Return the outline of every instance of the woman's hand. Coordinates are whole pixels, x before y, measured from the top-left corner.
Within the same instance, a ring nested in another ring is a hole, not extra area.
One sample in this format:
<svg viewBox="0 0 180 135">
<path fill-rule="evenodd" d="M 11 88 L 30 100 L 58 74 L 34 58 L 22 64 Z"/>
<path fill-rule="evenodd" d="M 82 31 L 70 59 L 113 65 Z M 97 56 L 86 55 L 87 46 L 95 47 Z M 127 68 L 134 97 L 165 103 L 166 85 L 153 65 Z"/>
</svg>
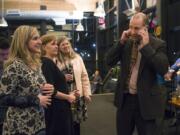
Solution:
<svg viewBox="0 0 180 135">
<path fill-rule="evenodd" d="M 74 92 L 71 92 L 68 96 L 67 98 L 68 102 L 72 103 L 75 102 L 76 98 L 76 95 L 75 97 Z"/>
<path fill-rule="evenodd" d="M 73 81 L 73 75 L 71 74 L 65 74 L 66 81 L 69 82 Z"/>
<path fill-rule="evenodd" d="M 91 97 L 89 95 L 85 95 L 87 96 L 84 96 L 85 100 L 86 103 L 90 103 L 91 101 Z"/>
<path fill-rule="evenodd" d="M 44 85 L 43 83 L 40 87 L 42 94 L 47 95 L 52 95 L 54 92 L 54 86 L 50 84 L 46 83 Z"/>
<path fill-rule="evenodd" d="M 80 91 L 78 90 L 74 90 L 73 92 L 75 96 L 76 97 L 80 97 Z"/>
<path fill-rule="evenodd" d="M 45 108 L 47 108 L 50 104 L 51 106 L 51 96 L 49 95 L 43 95 L 39 94 L 38 97 L 40 101 L 40 105 L 44 107 Z"/>
</svg>

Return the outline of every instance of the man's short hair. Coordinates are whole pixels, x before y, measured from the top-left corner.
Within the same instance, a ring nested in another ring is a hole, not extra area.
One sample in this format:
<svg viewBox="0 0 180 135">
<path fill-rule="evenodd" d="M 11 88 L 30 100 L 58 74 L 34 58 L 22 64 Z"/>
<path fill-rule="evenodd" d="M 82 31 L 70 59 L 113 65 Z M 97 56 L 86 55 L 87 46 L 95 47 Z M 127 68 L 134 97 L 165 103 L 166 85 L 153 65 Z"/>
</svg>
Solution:
<svg viewBox="0 0 180 135">
<path fill-rule="evenodd" d="M 149 25 L 149 21 L 147 15 L 141 12 L 138 12 L 132 16 L 132 20 L 134 18 L 142 18 L 143 20 L 144 25 L 147 26 Z"/>
<path fill-rule="evenodd" d="M 3 37 L 0 37 L 0 49 L 6 49 L 10 48 L 10 45 L 9 40 Z"/>
</svg>

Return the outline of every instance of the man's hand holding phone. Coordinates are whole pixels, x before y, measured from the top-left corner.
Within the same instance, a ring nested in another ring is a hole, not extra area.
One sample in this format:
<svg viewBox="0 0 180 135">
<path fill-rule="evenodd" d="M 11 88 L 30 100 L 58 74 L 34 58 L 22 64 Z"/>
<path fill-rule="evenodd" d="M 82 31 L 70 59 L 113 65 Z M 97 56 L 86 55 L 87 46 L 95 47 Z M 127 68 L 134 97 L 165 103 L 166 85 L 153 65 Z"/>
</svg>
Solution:
<svg viewBox="0 0 180 135">
<path fill-rule="evenodd" d="M 142 39 L 140 43 L 140 48 L 142 48 L 148 44 L 149 42 L 149 35 L 148 31 L 146 27 L 145 27 L 141 29 L 140 29 L 138 33 L 142 38 Z"/>
<path fill-rule="evenodd" d="M 124 31 L 123 32 L 120 39 L 120 43 L 123 44 L 127 41 L 130 35 L 130 29 Z"/>
</svg>

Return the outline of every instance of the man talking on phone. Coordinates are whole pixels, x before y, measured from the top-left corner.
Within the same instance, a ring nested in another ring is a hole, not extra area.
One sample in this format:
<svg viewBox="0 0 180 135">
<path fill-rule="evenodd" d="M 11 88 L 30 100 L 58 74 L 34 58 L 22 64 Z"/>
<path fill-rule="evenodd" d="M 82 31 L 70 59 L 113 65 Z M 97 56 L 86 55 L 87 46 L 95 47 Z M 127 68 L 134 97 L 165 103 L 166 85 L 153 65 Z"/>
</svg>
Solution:
<svg viewBox="0 0 180 135">
<path fill-rule="evenodd" d="M 117 108 L 117 135 L 132 135 L 136 126 L 138 135 L 161 135 L 162 123 L 165 108 L 166 96 L 166 90 L 164 86 L 160 86 L 157 79 L 157 74 L 164 76 L 164 75 L 168 70 L 168 59 L 166 55 L 166 46 L 165 42 L 161 40 L 151 36 L 148 32 L 148 27 L 147 29 L 148 22 L 148 18 L 144 13 L 138 12 L 130 19 L 129 25 L 129 29 L 125 30 L 121 35 L 119 43 L 111 48 L 107 54 L 107 64 L 110 66 L 114 66 L 119 60 L 121 63 L 121 72 L 119 76 L 117 87 L 115 94 L 115 105 Z"/>
</svg>

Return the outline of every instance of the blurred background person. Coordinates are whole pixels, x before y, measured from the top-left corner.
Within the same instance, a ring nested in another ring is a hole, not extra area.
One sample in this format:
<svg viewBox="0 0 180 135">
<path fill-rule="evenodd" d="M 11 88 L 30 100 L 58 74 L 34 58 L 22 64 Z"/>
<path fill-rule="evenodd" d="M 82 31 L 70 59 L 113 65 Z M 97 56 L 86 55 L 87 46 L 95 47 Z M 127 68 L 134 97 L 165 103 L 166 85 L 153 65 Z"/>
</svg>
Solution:
<svg viewBox="0 0 180 135">
<path fill-rule="evenodd" d="M 41 71 L 40 55 L 41 49 L 40 51 L 41 42 L 38 31 L 35 27 L 27 26 L 20 26 L 15 30 L 10 49 L 9 56 L 6 63 L 5 62 L 4 71 L 1 79 L 0 86 L 1 87 L 0 94 L 0 104 L 8 107 L 3 125 L 3 135 L 45 135 L 45 120 L 43 107 L 46 107 L 51 104 L 51 98 L 52 90 L 54 89 L 52 85 L 46 83 Z M 41 95 L 46 92 L 46 95 Z"/>
<path fill-rule="evenodd" d="M 180 68 L 180 58 L 178 58 L 175 62 L 169 69 L 167 73 L 166 73 L 164 77 L 165 77 L 165 80 L 171 80 L 174 73 L 176 73 Z"/>
<path fill-rule="evenodd" d="M 3 72 L 3 66 L 6 59 L 7 61 L 9 52 L 10 45 L 9 41 L 5 38 L 4 37 L 0 37 L 0 80 Z M 4 118 L 6 113 L 6 107 L 1 107 L 0 105 L 0 135 L 2 134 L 2 130 Z"/>
<path fill-rule="evenodd" d="M 91 80 L 91 89 L 92 93 L 100 93 L 100 87 L 102 84 L 102 79 L 100 75 L 99 70 L 96 70 L 94 74 L 92 75 Z"/>
<path fill-rule="evenodd" d="M 46 34 L 48 35 L 44 35 L 41 37 L 42 43 L 42 70 L 47 82 L 53 85 L 55 89 L 55 90 L 52 96 L 52 104 L 45 109 L 46 127 L 46 135 L 73 135 L 72 120 L 71 108 L 70 104 L 75 101 L 76 97 L 76 91 L 72 92 L 69 92 L 64 74 L 60 71 L 56 64 L 53 60 L 57 57 L 58 51 L 57 41 L 55 36 L 54 35 Z"/>
<path fill-rule="evenodd" d="M 88 74 L 85 67 L 84 63 L 82 59 L 73 49 L 70 42 L 67 37 L 62 37 L 60 38 L 59 38 L 57 43 L 58 45 L 58 58 L 57 63 L 60 70 L 64 72 L 65 76 L 71 90 L 75 89 L 79 90 L 80 96 L 80 98 L 76 99 L 76 101 L 73 105 L 72 111 L 73 115 L 74 127 L 74 135 L 80 135 L 80 123 L 81 121 L 86 119 L 87 115 L 86 109 L 86 103 L 90 102 L 91 100 L 91 92 L 89 79 Z"/>
<path fill-rule="evenodd" d="M 180 89 L 180 58 L 178 58 L 173 65 L 169 68 L 168 72 L 164 75 L 164 79 L 167 81 L 171 81 L 174 76 L 175 76 L 175 86 L 179 91 Z"/>
</svg>

